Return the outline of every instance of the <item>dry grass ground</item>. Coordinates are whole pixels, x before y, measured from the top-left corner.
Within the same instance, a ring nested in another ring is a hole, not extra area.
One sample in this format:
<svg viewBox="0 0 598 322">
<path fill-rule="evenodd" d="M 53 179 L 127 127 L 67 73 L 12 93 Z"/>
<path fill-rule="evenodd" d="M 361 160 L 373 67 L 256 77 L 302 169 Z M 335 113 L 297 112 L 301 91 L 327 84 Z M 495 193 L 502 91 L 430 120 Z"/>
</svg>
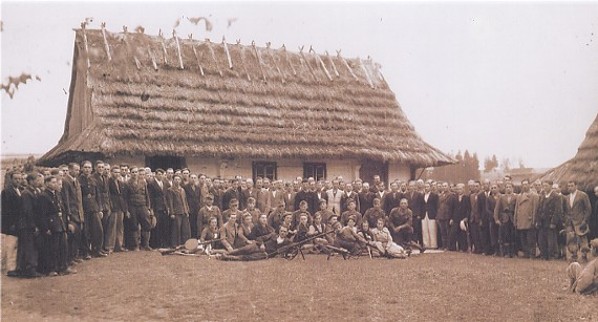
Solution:
<svg viewBox="0 0 598 322">
<path fill-rule="evenodd" d="M 25 280 L 2 277 L 2 321 L 251 321 L 260 320 L 281 321 L 334 321 L 338 320 L 409 321 L 598 321 L 598 296 L 580 296 L 566 292 L 565 262 L 498 258 L 456 253 L 426 254 L 403 260 L 371 259 L 364 257 L 345 261 L 335 256 L 328 262 L 324 256 L 309 255 L 305 261 L 280 259 L 252 262 L 223 262 L 202 257 L 162 256 L 156 252 L 117 253 L 105 259 L 94 259 L 77 266 L 78 274 L 70 276 Z"/>
</svg>

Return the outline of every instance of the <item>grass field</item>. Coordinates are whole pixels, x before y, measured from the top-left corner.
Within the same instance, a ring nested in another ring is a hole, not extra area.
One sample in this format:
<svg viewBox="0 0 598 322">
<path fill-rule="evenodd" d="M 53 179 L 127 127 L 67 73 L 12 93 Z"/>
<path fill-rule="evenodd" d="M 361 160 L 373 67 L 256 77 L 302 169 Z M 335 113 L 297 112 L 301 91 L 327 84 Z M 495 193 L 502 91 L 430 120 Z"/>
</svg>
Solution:
<svg viewBox="0 0 598 322">
<path fill-rule="evenodd" d="M 77 266 L 78 274 L 60 277 L 25 280 L 2 277 L 2 321 L 254 321 L 258 320 L 281 321 L 360 321 L 598 321 L 598 296 L 580 296 L 566 292 L 565 262 L 499 258 L 457 253 L 424 254 L 404 260 L 372 259 L 365 257 L 345 261 L 337 256 L 327 261 L 325 256 L 307 255 L 306 261 L 277 259 L 253 262 L 223 262 L 202 257 L 162 256 L 157 252 L 116 253 L 107 258 L 88 261 Z"/>
</svg>

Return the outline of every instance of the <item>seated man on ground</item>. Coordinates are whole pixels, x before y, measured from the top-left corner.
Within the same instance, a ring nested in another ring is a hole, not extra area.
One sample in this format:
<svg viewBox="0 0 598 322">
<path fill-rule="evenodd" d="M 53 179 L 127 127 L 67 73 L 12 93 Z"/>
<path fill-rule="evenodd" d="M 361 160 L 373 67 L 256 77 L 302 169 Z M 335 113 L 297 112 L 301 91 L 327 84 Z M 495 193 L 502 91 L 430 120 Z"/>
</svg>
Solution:
<svg viewBox="0 0 598 322">
<path fill-rule="evenodd" d="M 575 292 L 579 294 L 586 295 L 598 293 L 598 258 L 594 258 L 591 262 L 587 264 L 582 270 L 582 266 L 577 262 L 572 262 L 569 266 L 566 271 L 570 280 L 570 285 L 569 289 L 571 292 Z M 598 257 L 598 238 L 591 241 L 592 252 L 594 257 Z"/>
<path fill-rule="evenodd" d="M 261 214 L 257 222 L 254 226 L 251 232 L 250 239 L 258 241 L 263 242 L 272 238 L 276 236 L 275 230 L 268 224 L 267 219 L 267 214 Z"/>
<path fill-rule="evenodd" d="M 208 254 L 213 250 L 220 249 L 224 249 L 223 243 L 219 240 L 221 236 L 218 227 L 218 217 L 211 217 L 208 222 L 209 224 L 202 231 L 200 237 L 200 241 L 202 245 L 205 245 L 206 251 Z M 205 242 L 210 242 L 206 246 Z"/>
<path fill-rule="evenodd" d="M 424 253 L 425 249 L 413 241 L 414 230 L 412 224 L 412 219 L 413 215 L 411 210 L 408 207 L 408 201 L 404 197 L 400 202 L 398 207 L 392 209 L 388 219 L 388 226 L 394 241 L 401 246 L 408 250 L 414 247 L 420 250 L 420 253 Z"/>
<path fill-rule="evenodd" d="M 347 249 L 352 255 L 359 255 L 362 251 L 364 247 L 368 244 L 367 240 L 363 237 L 357 234 L 355 227 L 356 222 L 356 218 L 354 216 L 350 216 L 347 220 L 347 225 L 344 227 L 342 227 L 341 223 L 336 222 L 335 226 L 337 230 L 337 238 L 336 242 L 337 246 Z"/>
<path fill-rule="evenodd" d="M 374 237 L 375 251 L 381 256 L 385 256 L 393 258 L 406 258 L 408 255 L 404 248 L 395 243 L 392 238 L 391 234 L 387 227 L 385 227 L 385 220 L 382 218 L 378 218 L 376 227 L 371 230 Z"/>
</svg>

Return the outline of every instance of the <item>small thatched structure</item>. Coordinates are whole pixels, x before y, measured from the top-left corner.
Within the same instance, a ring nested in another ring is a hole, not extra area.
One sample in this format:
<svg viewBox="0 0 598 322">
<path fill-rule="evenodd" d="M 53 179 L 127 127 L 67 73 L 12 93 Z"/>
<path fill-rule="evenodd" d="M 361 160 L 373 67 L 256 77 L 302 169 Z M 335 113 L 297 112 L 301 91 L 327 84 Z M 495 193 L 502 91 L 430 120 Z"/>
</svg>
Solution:
<svg viewBox="0 0 598 322">
<path fill-rule="evenodd" d="M 299 52 L 249 45 L 218 43 L 173 37 L 151 36 L 139 33 L 111 33 L 104 30 L 76 29 L 71 87 L 64 133 L 57 146 L 42 157 L 39 162 L 45 165 L 54 165 L 68 161 L 96 158 L 154 166 L 187 166 L 216 175 L 227 175 L 234 172 L 246 173 L 252 162 L 279 162 L 274 167 L 283 170 L 283 177 L 301 176 L 301 162 L 328 162 L 328 168 L 339 163 L 342 168 L 330 175 L 360 176 L 361 165 L 390 168 L 390 173 L 408 177 L 416 168 L 441 165 L 453 162 L 451 158 L 422 140 L 401 109 L 379 70 L 380 66 L 371 60 L 346 59 L 339 55 L 318 54 L 311 48 Z"/>
<path fill-rule="evenodd" d="M 539 178 L 541 180 L 551 180 L 557 183 L 564 184 L 571 180 L 576 181 L 579 189 L 586 191 L 593 191 L 593 187 L 598 186 L 598 115 L 586 133 L 585 139 L 581 144 L 575 157 L 556 167 L 548 171 Z"/>
</svg>

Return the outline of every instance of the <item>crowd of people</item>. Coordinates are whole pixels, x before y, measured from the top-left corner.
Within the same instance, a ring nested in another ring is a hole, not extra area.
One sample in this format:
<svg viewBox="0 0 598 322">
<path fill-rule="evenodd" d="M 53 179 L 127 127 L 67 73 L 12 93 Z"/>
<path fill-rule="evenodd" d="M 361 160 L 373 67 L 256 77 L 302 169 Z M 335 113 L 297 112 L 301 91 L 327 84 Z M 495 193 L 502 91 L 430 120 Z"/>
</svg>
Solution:
<svg viewBox="0 0 598 322">
<path fill-rule="evenodd" d="M 9 276 L 26 277 L 52 276 L 77 273 L 73 266 L 87 259 L 109 257 L 111 253 L 181 247 L 190 238 L 198 239 L 216 253 L 229 257 L 263 253 L 270 254 L 290 243 L 310 239 L 310 252 L 328 252 L 330 246 L 344 249 L 355 255 L 368 251 L 369 255 L 404 258 L 413 250 L 438 249 L 496 256 L 553 259 L 568 257 L 573 261 L 587 261 L 591 234 L 590 223 L 598 216 L 586 193 L 577 189 L 576 182 L 568 182 L 564 196 L 558 183 L 522 181 L 517 194 L 509 176 L 495 183 L 488 180 L 454 184 L 429 180 L 395 181 L 387 185 L 376 175 L 371 183 L 360 180 L 347 181 L 340 177 L 329 180 L 299 177 L 292 181 L 237 177 L 226 180 L 193 173 L 188 169 L 152 169 L 126 165 L 112 166 L 100 160 L 93 162 L 87 161 L 26 173 L 17 170 L 9 171 L 2 197 L 3 264 L 15 259 L 16 264 L 7 266 Z"/>
</svg>

